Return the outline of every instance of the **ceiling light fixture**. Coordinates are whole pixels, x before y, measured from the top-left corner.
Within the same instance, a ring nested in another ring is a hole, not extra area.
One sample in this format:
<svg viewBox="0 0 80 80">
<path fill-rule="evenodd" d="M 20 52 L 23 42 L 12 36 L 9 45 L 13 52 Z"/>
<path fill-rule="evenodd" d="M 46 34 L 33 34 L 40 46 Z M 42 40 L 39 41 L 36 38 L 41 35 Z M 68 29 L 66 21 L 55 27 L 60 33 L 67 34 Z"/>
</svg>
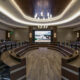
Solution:
<svg viewBox="0 0 80 80">
<path fill-rule="evenodd" d="M 77 0 L 71 0 L 71 1 L 64 11 L 59 15 L 50 19 L 42 20 L 38 20 L 30 17 L 25 14 L 24 13 L 18 5 L 15 0 L 10 0 L 11 4 L 22 14 L 24 18 L 32 21 L 43 22 L 48 21 L 52 21 L 57 20 L 63 17 L 66 12 L 70 9 L 72 5 L 74 5 Z"/>
<path fill-rule="evenodd" d="M 0 7 L 0 12 L 1 12 L 13 20 L 19 23 L 25 24 L 28 25 L 36 25 L 34 26 L 41 25 L 48 25 L 46 26 L 51 25 L 58 25 L 62 24 L 67 23 L 73 20 L 79 16 L 80 16 L 80 11 L 76 12 L 75 14 L 68 18 L 64 20 L 56 22 L 48 23 L 38 23 L 34 22 L 36 23 L 32 22 L 29 22 L 19 19 L 18 18 L 14 16 L 2 7 Z"/>
</svg>

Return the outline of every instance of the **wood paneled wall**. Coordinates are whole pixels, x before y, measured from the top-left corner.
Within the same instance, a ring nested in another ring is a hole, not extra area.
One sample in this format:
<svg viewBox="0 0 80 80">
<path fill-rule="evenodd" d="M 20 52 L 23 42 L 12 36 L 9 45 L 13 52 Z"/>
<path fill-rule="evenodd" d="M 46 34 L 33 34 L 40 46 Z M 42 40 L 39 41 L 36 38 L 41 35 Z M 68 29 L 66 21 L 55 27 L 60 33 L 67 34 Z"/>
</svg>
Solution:
<svg viewBox="0 0 80 80">
<path fill-rule="evenodd" d="M 55 26 L 50 26 L 46 29 L 39 29 L 36 27 L 29 27 L 29 41 L 32 45 L 33 41 L 33 30 L 52 30 L 53 32 L 53 40 L 52 38 L 53 41 L 51 42 L 57 42 L 57 27 Z"/>
<path fill-rule="evenodd" d="M 6 31 L 5 30 L 1 30 L 0 28 L 0 40 L 5 40 L 6 38 Z"/>
</svg>

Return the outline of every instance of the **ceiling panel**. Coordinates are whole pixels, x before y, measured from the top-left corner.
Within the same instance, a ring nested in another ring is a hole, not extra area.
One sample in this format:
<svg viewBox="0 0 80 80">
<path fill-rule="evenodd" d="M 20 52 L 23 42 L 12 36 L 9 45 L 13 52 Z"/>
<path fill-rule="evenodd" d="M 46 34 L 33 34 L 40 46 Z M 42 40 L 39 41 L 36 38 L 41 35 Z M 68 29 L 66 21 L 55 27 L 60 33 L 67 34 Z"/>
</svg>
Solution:
<svg viewBox="0 0 80 80">
<path fill-rule="evenodd" d="M 37 1 L 44 1 L 42 2 L 46 1 L 44 2 L 48 1 L 50 3 L 52 12 L 52 15 L 55 16 L 59 15 L 61 12 L 62 14 L 62 12 L 70 2 L 72 0 L 15 0 L 16 2 L 25 14 L 32 17 L 35 15 L 33 15 L 34 11 L 34 6 L 35 6 Z"/>
</svg>

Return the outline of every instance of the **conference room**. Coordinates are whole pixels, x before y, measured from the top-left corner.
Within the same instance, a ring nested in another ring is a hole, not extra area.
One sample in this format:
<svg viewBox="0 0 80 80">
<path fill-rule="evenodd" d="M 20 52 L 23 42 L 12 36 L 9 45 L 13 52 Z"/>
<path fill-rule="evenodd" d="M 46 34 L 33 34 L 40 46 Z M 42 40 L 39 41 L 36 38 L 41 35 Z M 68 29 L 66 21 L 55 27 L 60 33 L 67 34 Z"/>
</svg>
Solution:
<svg viewBox="0 0 80 80">
<path fill-rule="evenodd" d="M 0 0 L 0 80 L 80 80 L 80 0 Z"/>
</svg>

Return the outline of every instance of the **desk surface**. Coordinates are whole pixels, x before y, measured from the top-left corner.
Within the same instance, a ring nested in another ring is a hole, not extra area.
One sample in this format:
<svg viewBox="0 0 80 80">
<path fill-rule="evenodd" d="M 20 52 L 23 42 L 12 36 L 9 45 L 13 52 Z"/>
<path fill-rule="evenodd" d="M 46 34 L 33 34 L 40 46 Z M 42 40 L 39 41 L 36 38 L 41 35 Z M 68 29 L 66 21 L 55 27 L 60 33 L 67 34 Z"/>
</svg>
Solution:
<svg viewBox="0 0 80 80">
<path fill-rule="evenodd" d="M 7 51 L 3 53 L 1 57 L 1 60 L 9 66 L 13 66 L 19 63 L 19 62 L 11 58 L 11 57 L 8 52 L 9 51 Z M 80 54 L 79 57 L 68 64 L 78 67 L 80 67 Z M 44 56 L 45 51 L 47 54 L 47 52 L 51 53 L 48 51 L 53 51 L 55 50 L 50 50 L 44 47 L 40 47 L 39 49 L 36 49 L 40 52 L 38 53 L 43 53 Z M 26 54 L 29 54 L 29 52 L 30 52 L 34 53 L 32 52 L 36 50 L 32 50 L 30 51 L 28 52 L 20 58 L 24 58 Z M 59 52 L 59 54 L 60 54 L 60 53 Z M 63 55 L 62 54 L 62 56 L 63 56 Z"/>
<path fill-rule="evenodd" d="M 9 51 L 7 51 L 3 53 L 1 57 L 1 60 L 6 64 L 11 67 L 12 66 L 17 65 L 15 64 L 19 64 L 19 62 L 11 58 L 8 52 Z"/>
</svg>

